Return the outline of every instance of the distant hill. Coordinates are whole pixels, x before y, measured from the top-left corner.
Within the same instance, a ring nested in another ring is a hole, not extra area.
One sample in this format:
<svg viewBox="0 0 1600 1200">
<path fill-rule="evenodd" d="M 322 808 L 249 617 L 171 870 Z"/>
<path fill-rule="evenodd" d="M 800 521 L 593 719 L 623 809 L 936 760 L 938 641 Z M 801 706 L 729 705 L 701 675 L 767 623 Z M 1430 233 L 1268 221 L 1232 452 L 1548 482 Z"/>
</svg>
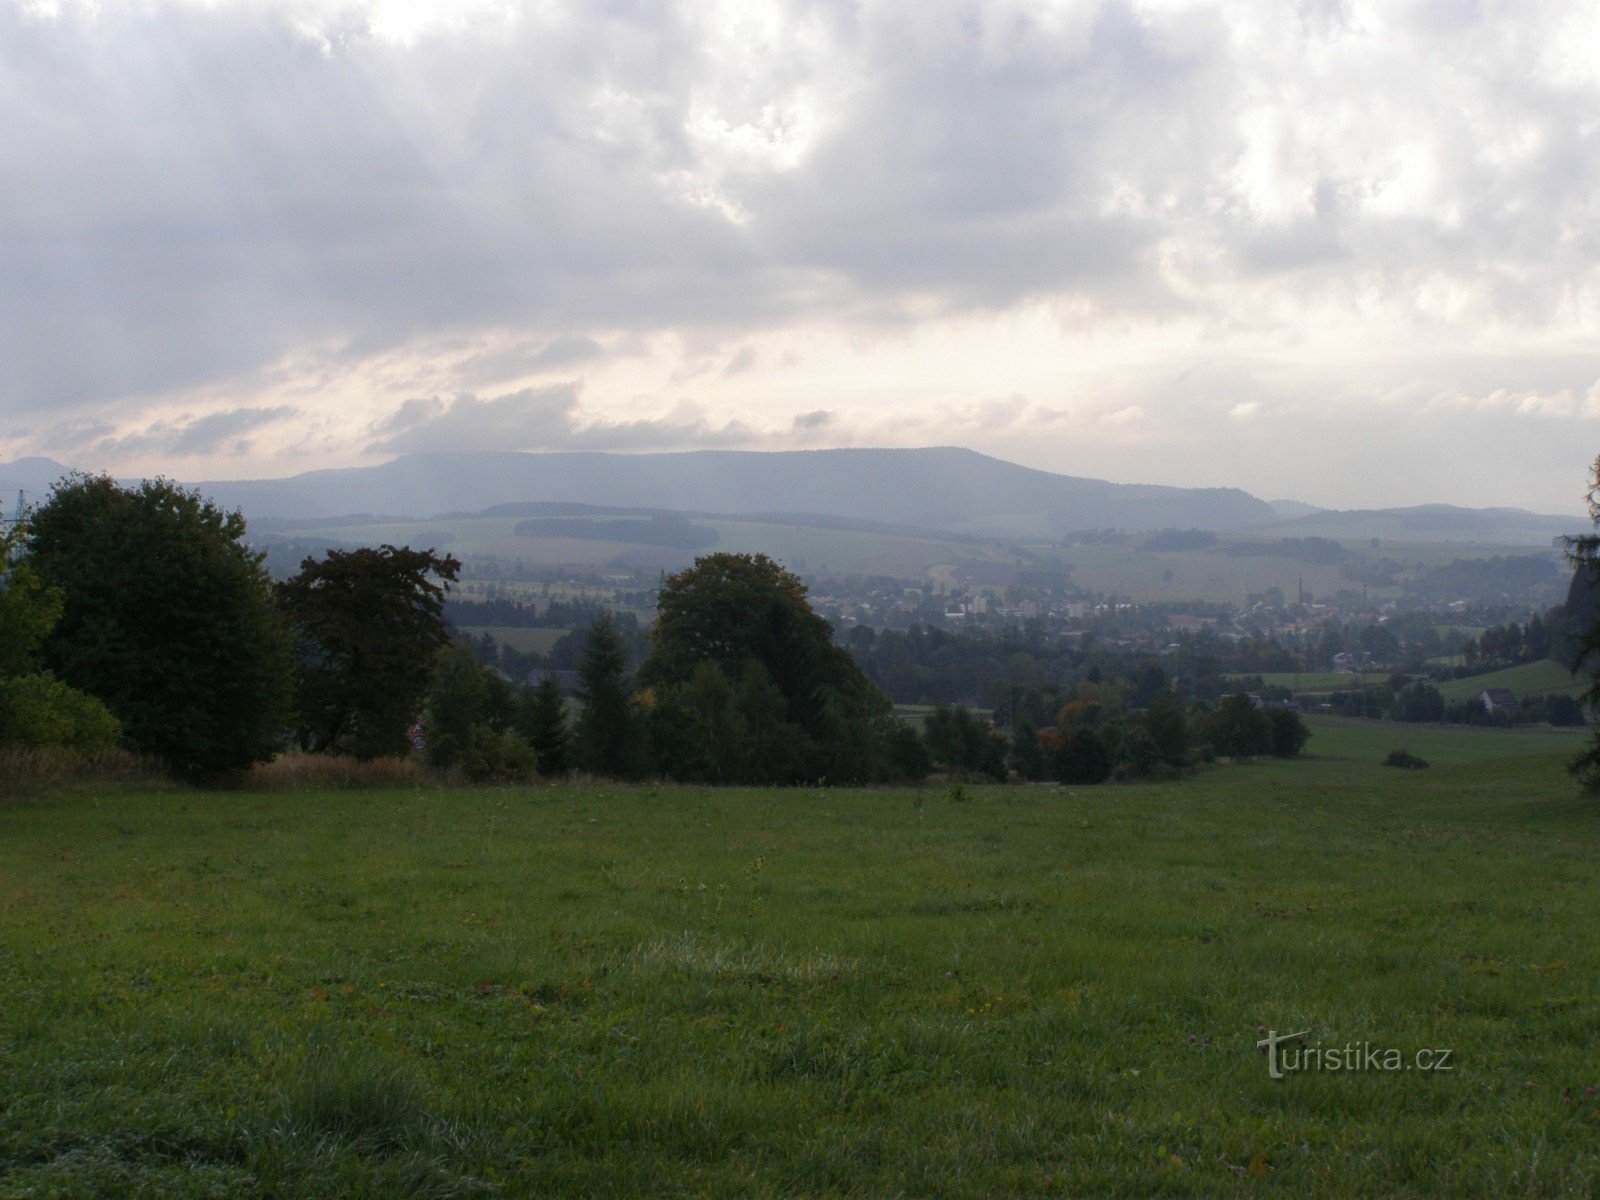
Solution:
<svg viewBox="0 0 1600 1200">
<path fill-rule="evenodd" d="M 1271 521 L 1275 515 L 1267 504 L 1237 488 L 1199 489 L 1109 483 L 1030 469 L 961 448 L 749 452 L 717 451 L 631 455 L 595 453 L 449 453 L 408 455 L 381 466 L 312 472 L 280 480 L 200 483 L 205 494 L 252 517 L 311 518 L 358 512 L 414 517 L 533 501 L 555 501 L 736 515 L 793 512 L 995 536 L 1049 536 L 1079 530 L 1112 527 L 1135 531 L 1181 526 L 1230 531 Z"/>
<path fill-rule="evenodd" d="M 43 499 L 54 483 L 69 473 L 70 469 L 57 461 L 42 457 L 29 457 L 10 461 L 0 461 L 0 509 L 8 513 L 15 504 L 17 493 L 21 491 L 28 493 L 30 503 Z"/>
<path fill-rule="evenodd" d="M 1381 541 L 1476 543 L 1487 545 L 1550 545 L 1555 537 L 1586 532 L 1586 523 L 1582 518 L 1538 514 L 1515 508 L 1470 509 L 1448 505 L 1425 505 L 1399 508 L 1332 511 L 1322 511 L 1272 524 L 1271 533 L 1293 536 L 1313 535 L 1339 539 L 1368 539 L 1376 537 Z"/>
</svg>

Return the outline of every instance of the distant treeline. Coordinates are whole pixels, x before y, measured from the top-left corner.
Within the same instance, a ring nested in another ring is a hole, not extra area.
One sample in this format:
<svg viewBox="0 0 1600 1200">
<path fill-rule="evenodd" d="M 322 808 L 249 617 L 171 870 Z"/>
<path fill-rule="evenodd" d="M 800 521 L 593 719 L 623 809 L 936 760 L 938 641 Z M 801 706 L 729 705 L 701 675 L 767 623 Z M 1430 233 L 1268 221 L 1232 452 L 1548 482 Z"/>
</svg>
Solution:
<svg viewBox="0 0 1600 1200">
<path fill-rule="evenodd" d="M 692 550 L 713 546 L 719 539 L 718 531 L 709 526 L 694 524 L 685 517 L 667 514 L 644 519 L 630 518 L 615 519 L 584 517 L 537 517 L 518 522 L 514 529 L 518 537 L 555 537 L 661 546 Z"/>
<path fill-rule="evenodd" d="M 1252 542 L 1236 542 L 1226 545 L 1224 552 L 1232 556 L 1247 557 L 1267 556 L 1284 558 L 1294 561 L 1317 565 L 1330 565 L 1342 562 L 1350 553 L 1338 542 L 1324 537 L 1309 536 L 1297 538 L 1283 538 L 1272 541 Z"/>
<path fill-rule="evenodd" d="M 445 600 L 444 617 L 453 626 L 486 626 L 531 628 L 587 629 L 608 607 L 596 600 L 552 600 L 541 609 L 535 604 L 502 597 L 479 600 L 465 600 L 452 597 Z"/>
</svg>

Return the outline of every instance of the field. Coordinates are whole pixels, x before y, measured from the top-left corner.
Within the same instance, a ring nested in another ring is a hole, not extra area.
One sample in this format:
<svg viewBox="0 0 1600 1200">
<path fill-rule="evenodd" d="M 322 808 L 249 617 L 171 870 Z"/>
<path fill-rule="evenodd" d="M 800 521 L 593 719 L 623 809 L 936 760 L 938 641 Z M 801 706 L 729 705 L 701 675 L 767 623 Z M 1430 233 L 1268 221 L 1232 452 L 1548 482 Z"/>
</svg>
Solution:
<svg viewBox="0 0 1600 1200">
<path fill-rule="evenodd" d="M 1600 1182 L 1600 1062 L 1596 1059 L 1600 805 L 1577 798 L 1561 767 L 1582 735 L 1313 720 L 1312 759 L 1218 767 L 1177 783 L 1135 787 L 757 791 L 605 786 L 284 794 L 86 791 L 0 803 L 0 1196 L 652 1195 L 768 1196 L 1591 1196 Z M 1270 1073 L 1255 1044 L 1269 1028 L 1326 1049 L 1368 1043 L 1414 1068 Z M 1377 765 L 1401 741 L 1434 767 L 1409 773 Z"/>
<path fill-rule="evenodd" d="M 489 555 L 552 567 L 675 570 L 690 565 L 696 556 L 711 551 L 764 552 L 794 570 L 808 574 L 878 574 L 918 581 L 932 578 L 1009 582 L 1019 564 L 1031 562 L 1030 556 L 1007 544 L 893 532 L 874 532 L 837 529 L 780 521 L 762 521 L 717 517 L 693 517 L 694 524 L 715 529 L 717 544 L 697 550 L 625 542 L 549 536 L 521 536 L 516 533 L 517 517 L 460 516 L 426 521 L 394 523 L 372 522 L 283 528 L 294 536 L 375 545 L 383 542 L 438 547 L 458 556 Z"/>
<path fill-rule="evenodd" d="M 1509 689 L 1519 697 L 1559 693 L 1577 697 L 1587 689 L 1587 683 L 1556 662 L 1547 659 L 1524 664 L 1485 674 L 1445 682 L 1438 685 L 1441 693 L 1449 701 L 1463 700 L 1476 696 L 1485 688 L 1498 687 Z"/>
</svg>

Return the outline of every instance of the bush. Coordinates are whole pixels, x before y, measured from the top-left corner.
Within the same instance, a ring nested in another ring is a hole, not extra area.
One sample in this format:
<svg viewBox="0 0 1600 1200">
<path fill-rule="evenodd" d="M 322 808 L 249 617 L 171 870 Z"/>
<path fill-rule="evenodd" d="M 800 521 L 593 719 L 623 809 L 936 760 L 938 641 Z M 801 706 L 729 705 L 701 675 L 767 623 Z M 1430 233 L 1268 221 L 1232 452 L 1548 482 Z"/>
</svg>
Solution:
<svg viewBox="0 0 1600 1200">
<path fill-rule="evenodd" d="M 1081 726 L 1062 731 L 1057 758 L 1057 775 L 1061 782 L 1071 784 L 1099 784 L 1110 778 L 1114 765 L 1112 754 L 1105 741 L 1095 729 Z"/>
<path fill-rule="evenodd" d="M 1384 759 L 1382 765 L 1402 769 L 1427 769 L 1430 765 L 1426 760 L 1410 753 L 1402 747 L 1391 751 Z"/>
<path fill-rule="evenodd" d="M 1277 757 L 1296 757 L 1301 751 L 1311 735 L 1297 712 L 1289 709 L 1271 709 L 1266 712 L 1270 723 L 1270 753 Z"/>
<path fill-rule="evenodd" d="M 88 754 L 116 749 L 120 741 L 123 728 L 102 702 L 65 684 L 46 672 L 0 679 L 0 746 L 19 749 L 64 748 Z"/>
</svg>

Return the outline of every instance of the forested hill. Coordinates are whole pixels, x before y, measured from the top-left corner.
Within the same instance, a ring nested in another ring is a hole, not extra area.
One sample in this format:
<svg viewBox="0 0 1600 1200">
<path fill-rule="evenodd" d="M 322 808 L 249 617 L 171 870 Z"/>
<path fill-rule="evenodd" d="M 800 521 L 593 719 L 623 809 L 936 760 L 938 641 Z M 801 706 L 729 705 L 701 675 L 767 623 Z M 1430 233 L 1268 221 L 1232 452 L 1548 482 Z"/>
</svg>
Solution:
<svg viewBox="0 0 1600 1200">
<path fill-rule="evenodd" d="M 279 480 L 201 483 L 201 490 L 224 505 L 241 508 L 250 516 L 315 517 L 361 512 L 417 517 L 525 501 L 560 501 L 723 514 L 798 513 L 869 520 L 979 534 L 1046 536 L 1078 530 L 1112 527 L 1133 531 L 1179 526 L 1231 530 L 1272 522 L 1274 513 L 1268 504 L 1237 488 L 1197 489 L 1111 483 L 1038 471 L 959 448 L 751 452 L 717 451 L 630 455 L 594 453 L 450 453 L 410 455 L 376 467 L 313 472 Z"/>
</svg>

